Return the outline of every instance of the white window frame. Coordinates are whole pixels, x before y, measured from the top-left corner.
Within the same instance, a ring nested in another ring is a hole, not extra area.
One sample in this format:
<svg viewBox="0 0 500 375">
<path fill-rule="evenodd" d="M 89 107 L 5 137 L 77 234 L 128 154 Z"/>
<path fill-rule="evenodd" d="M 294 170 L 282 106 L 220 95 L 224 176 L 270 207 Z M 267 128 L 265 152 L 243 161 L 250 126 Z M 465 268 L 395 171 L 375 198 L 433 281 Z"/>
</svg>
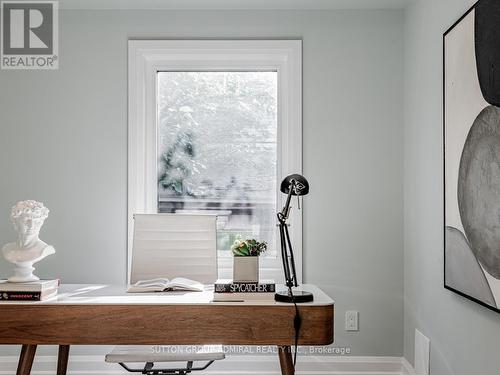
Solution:
<svg viewBox="0 0 500 375">
<path fill-rule="evenodd" d="M 157 72 L 164 71 L 278 71 L 278 154 L 277 187 L 285 176 L 294 173 L 302 173 L 302 40 L 130 40 L 128 44 L 129 57 L 129 106 L 128 129 L 128 236 L 127 263 L 130 270 L 134 213 L 157 213 Z M 294 201 L 290 216 L 290 232 L 297 270 L 298 281 L 302 282 L 302 211 L 298 211 Z M 282 261 L 279 246 L 279 236 L 277 236 L 277 258 L 265 257 L 261 258 L 261 277 L 274 279 L 279 282 L 283 281 Z M 231 259 L 220 259 L 219 268 L 219 277 L 230 277 Z M 277 191 L 277 210 L 283 206 L 286 196 Z"/>
</svg>

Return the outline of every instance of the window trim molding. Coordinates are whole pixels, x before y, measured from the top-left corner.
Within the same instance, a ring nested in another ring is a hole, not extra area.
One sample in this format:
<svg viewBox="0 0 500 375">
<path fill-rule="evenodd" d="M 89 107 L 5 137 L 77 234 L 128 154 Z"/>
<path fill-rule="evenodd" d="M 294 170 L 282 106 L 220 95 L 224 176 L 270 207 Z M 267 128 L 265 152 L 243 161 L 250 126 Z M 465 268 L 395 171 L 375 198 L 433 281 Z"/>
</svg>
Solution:
<svg viewBox="0 0 500 375">
<path fill-rule="evenodd" d="M 158 71 L 179 70 L 276 70 L 278 74 L 278 172 L 277 187 L 286 175 L 293 173 L 302 173 L 302 40 L 245 40 L 129 40 L 128 45 L 128 200 L 127 282 L 129 280 L 133 229 L 133 213 L 156 213 L 157 184 L 148 184 L 147 181 L 156 181 L 157 177 L 157 134 L 156 75 Z M 291 234 L 299 282 L 302 282 L 302 211 L 293 208 L 290 215 Z M 272 278 L 278 281 L 283 279 L 280 253 L 277 248 L 278 257 L 274 260 L 262 259 L 262 278 Z M 285 201 L 284 195 L 277 192 L 277 206 L 282 207 Z"/>
</svg>

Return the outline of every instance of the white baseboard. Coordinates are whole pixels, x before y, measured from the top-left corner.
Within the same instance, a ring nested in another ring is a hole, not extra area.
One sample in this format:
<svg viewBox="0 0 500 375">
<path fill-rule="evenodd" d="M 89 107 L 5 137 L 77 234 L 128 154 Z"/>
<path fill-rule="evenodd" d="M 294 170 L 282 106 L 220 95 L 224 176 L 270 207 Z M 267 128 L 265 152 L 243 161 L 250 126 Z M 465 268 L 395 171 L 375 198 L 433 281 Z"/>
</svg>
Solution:
<svg viewBox="0 0 500 375">
<path fill-rule="evenodd" d="M 412 366 L 402 357 L 368 357 L 346 356 L 303 356 L 298 359 L 297 374 L 304 375 L 415 375 Z M 278 359 L 276 356 L 232 355 L 223 360 L 218 362 L 202 373 L 209 375 L 280 375 Z M 103 356 L 95 356 L 73 355 L 70 359 L 68 375 L 121 375 L 128 374 L 118 365 L 105 363 Z M 56 356 L 36 356 L 31 375 L 51 375 L 55 373 L 56 367 Z M 14 356 L 2 356 L 0 360 L 0 375 L 10 375 L 15 373 L 18 358 Z"/>
</svg>

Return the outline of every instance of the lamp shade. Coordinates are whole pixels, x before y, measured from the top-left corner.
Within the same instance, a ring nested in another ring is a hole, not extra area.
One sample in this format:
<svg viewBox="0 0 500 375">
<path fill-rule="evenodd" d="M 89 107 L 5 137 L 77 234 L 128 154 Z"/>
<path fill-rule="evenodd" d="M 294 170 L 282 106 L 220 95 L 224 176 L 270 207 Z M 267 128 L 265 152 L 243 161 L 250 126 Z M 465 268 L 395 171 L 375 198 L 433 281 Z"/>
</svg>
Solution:
<svg viewBox="0 0 500 375">
<path fill-rule="evenodd" d="M 295 195 L 300 196 L 309 194 L 309 184 L 306 178 L 301 175 L 297 174 L 293 174 L 284 178 L 282 182 L 280 187 L 280 191 L 285 194 L 289 194 L 291 188 L 294 184 L 294 189 L 292 189 L 291 195 Z"/>
</svg>

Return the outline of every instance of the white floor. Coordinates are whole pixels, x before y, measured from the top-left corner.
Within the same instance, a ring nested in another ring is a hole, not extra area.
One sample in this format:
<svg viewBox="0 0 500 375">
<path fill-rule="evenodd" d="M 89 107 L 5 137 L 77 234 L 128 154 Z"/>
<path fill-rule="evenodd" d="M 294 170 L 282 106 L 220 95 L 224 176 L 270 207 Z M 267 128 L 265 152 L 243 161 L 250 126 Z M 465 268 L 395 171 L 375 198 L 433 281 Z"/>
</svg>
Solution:
<svg viewBox="0 0 500 375">
<path fill-rule="evenodd" d="M 297 374 L 310 375 L 415 375 L 413 368 L 405 359 L 398 357 L 362 357 L 346 356 L 342 357 L 328 356 L 300 357 L 297 368 Z M 278 360 L 275 356 L 253 356 L 231 356 L 215 364 L 208 369 L 201 374 L 214 375 L 280 375 Z M 105 364 L 103 356 L 89 356 L 75 355 L 70 357 L 68 375 L 117 375 L 128 374 L 117 365 Z M 51 375 L 55 373 L 56 365 L 56 356 L 36 356 L 31 375 Z M 13 356 L 0 357 L 0 375 L 14 375 L 17 364 L 17 357 Z"/>
</svg>

